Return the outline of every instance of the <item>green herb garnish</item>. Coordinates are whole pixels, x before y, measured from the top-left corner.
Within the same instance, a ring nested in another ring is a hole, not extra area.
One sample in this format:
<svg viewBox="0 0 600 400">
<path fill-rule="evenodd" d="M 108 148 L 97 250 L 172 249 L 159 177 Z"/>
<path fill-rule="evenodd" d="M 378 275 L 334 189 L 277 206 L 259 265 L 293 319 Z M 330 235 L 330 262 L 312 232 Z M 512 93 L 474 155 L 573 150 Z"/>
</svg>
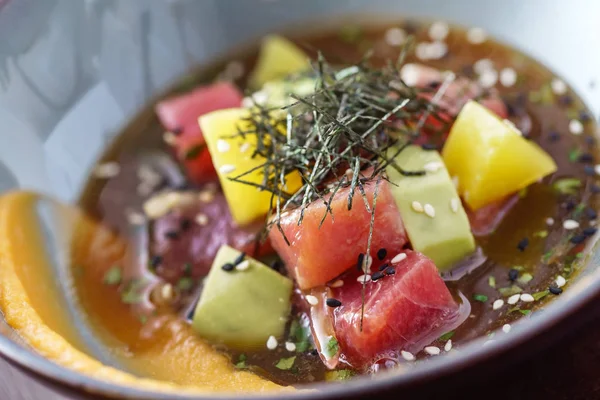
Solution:
<svg viewBox="0 0 600 400">
<path fill-rule="evenodd" d="M 488 296 L 481 294 L 474 294 L 473 297 L 474 300 L 477 301 L 482 302 L 482 303 L 487 301 L 488 300 Z"/>
<path fill-rule="evenodd" d="M 576 219 L 580 217 L 585 209 L 586 207 L 586 205 L 582 203 L 581 203 L 577 205 L 573 211 L 572 216 L 572 218 Z"/>
<path fill-rule="evenodd" d="M 530 282 L 533 278 L 533 276 L 529 273 L 524 273 L 518 278 L 518 282 L 522 284 L 526 284 Z"/>
<path fill-rule="evenodd" d="M 290 328 L 290 341 L 296 345 L 296 352 L 301 353 L 305 352 L 312 347 L 310 328 L 301 324 L 297 319 L 292 321 Z"/>
<path fill-rule="evenodd" d="M 518 195 L 521 199 L 526 197 L 528 192 L 528 187 L 525 187 L 520 190 L 519 189 Z"/>
<path fill-rule="evenodd" d="M 185 160 L 193 160 L 198 157 L 205 147 L 205 144 L 199 144 L 193 146 L 186 150 L 184 157 Z"/>
<path fill-rule="evenodd" d="M 238 358 L 238 362 L 235 364 L 235 368 L 240 369 L 247 369 L 248 367 L 246 363 L 247 357 L 245 354 L 240 354 Z"/>
<path fill-rule="evenodd" d="M 327 371 L 325 374 L 325 380 L 329 382 L 336 381 L 343 381 L 348 380 L 355 376 L 357 374 L 353 371 L 348 369 L 342 369 L 344 370 L 339 370 Z"/>
<path fill-rule="evenodd" d="M 549 294 L 550 293 L 549 290 L 545 290 L 543 291 L 537 292 L 531 295 L 537 301 L 543 298 Z"/>
<path fill-rule="evenodd" d="M 554 250 L 552 249 L 548 251 L 542 256 L 542 262 L 546 264 L 547 264 L 554 254 Z"/>
<path fill-rule="evenodd" d="M 285 358 L 281 358 L 275 365 L 275 367 L 281 370 L 288 370 L 292 368 L 294 364 L 296 357 L 297 356 L 291 356 L 293 357 Z"/>
<path fill-rule="evenodd" d="M 185 291 L 189 290 L 193 287 L 194 283 L 193 279 L 188 277 L 181 277 L 177 283 L 177 288 L 181 291 Z"/>
<path fill-rule="evenodd" d="M 501 288 L 498 289 L 502 296 L 506 297 L 514 295 L 522 292 L 522 289 L 518 286 L 516 285 L 512 285 L 512 286 Z"/>
<path fill-rule="evenodd" d="M 148 319 L 147 315 L 142 315 L 144 314 L 138 316 L 139 323 L 140 322 L 142 325 L 146 324 L 146 323 Z"/>
<path fill-rule="evenodd" d="M 107 270 L 104 276 L 103 280 L 104 284 L 109 285 L 117 285 L 121 283 L 122 277 L 122 272 L 120 267 L 118 266 L 113 266 Z"/>
<path fill-rule="evenodd" d="M 126 304 L 136 304 L 142 301 L 143 297 L 142 291 L 144 286 L 143 282 L 140 280 L 132 280 L 125 286 L 121 293 L 121 301 Z"/>
<path fill-rule="evenodd" d="M 575 148 L 569 151 L 568 156 L 569 161 L 573 163 L 578 161 L 579 158 L 581 154 L 581 152 L 579 149 Z"/>
<path fill-rule="evenodd" d="M 533 234 L 534 237 L 542 238 L 546 238 L 548 235 L 548 231 L 546 230 L 540 230 L 542 231 L 538 231 Z"/>
<path fill-rule="evenodd" d="M 339 351 L 339 344 L 336 338 L 332 336 L 331 336 L 328 341 L 326 347 L 327 355 L 328 357 L 332 357 L 338 353 Z"/>
<path fill-rule="evenodd" d="M 553 183 L 553 189 L 557 192 L 561 194 L 570 195 L 575 195 L 581 187 L 583 183 L 579 179 L 573 178 L 563 178 Z"/>
<path fill-rule="evenodd" d="M 520 313 L 526 316 L 530 314 L 533 311 L 526 309 L 521 309 L 517 311 L 521 312 Z"/>
<path fill-rule="evenodd" d="M 455 333 L 455 331 L 450 331 L 448 332 L 447 332 L 441 336 L 439 338 L 440 341 L 447 341 L 453 337 Z"/>
<path fill-rule="evenodd" d="M 493 288 L 497 287 L 496 286 L 496 281 L 495 276 L 489 276 L 488 279 L 488 285 Z"/>
</svg>

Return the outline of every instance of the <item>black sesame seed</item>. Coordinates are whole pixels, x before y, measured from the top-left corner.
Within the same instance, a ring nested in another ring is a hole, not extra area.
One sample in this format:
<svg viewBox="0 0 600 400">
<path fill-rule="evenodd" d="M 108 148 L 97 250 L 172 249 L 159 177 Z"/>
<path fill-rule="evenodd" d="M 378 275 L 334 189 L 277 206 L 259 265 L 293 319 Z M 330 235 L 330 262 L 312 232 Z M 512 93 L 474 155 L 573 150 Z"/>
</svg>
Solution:
<svg viewBox="0 0 600 400">
<path fill-rule="evenodd" d="M 518 279 L 519 271 L 515 269 L 510 269 L 508 273 L 509 279 L 512 281 L 514 281 Z"/>
<path fill-rule="evenodd" d="M 583 229 L 582 233 L 586 236 L 593 236 L 598 230 L 597 228 L 593 227 L 590 227 Z"/>
<path fill-rule="evenodd" d="M 572 237 L 571 236 L 570 242 L 574 244 L 580 244 L 584 242 L 586 240 L 587 236 L 583 235 L 576 235 Z"/>
<path fill-rule="evenodd" d="M 165 237 L 172 240 L 175 240 L 179 238 L 179 232 L 175 231 L 169 231 L 165 232 Z"/>
<path fill-rule="evenodd" d="M 577 204 L 572 200 L 568 200 L 564 205 L 564 206 L 567 211 L 571 211 L 572 210 L 575 208 Z"/>
<path fill-rule="evenodd" d="M 596 219 L 597 217 L 597 213 L 594 209 L 587 207 L 584 212 L 587 217 L 587 218 L 592 219 Z"/>
<path fill-rule="evenodd" d="M 428 143 L 426 143 L 421 146 L 423 150 L 427 151 L 431 151 L 438 150 L 439 146 L 434 144 Z"/>
<path fill-rule="evenodd" d="M 548 138 L 551 142 L 555 142 L 559 141 L 561 137 L 559 133 L 555 131 L 553 131 L 549 133 Z"/>
<path fill-rule="evenodd" d="M 233 262 L 234 265 L 238 265 L 239 264 L 243 261 L 244 261 L 245 257 L 246 257 L 246 253 L 244 252 L 242 252 Z"/>
<path fill-rule="evenodd" d="M 327 306 L 334 308 L 341 306 L 342 303 L 338 300 L 334 298 L 328 298 L 326 301 Z"/>
<path fill-rule="evenodd" d="M 357 261 L 357 269 L 358 271 L 362 271 L 364 259 L 365 255 L 362 253 L 361 252 L 358 256 Z"/>
<path fill-rule="evenodd" d="M 593 176 L 595 175 L 595 171 L 593 166 L 587 165 L 585 166 L 584 167 L 584 173 L 589 176 Z"/>
<path fill-rule="evenodd" d="M 190 276 L 192 272 L 192 264 L 190 263 L 185 263 L 183 269 L 184 273 L 186 276 Z"/>
<path fill-rule="evenodd" d="M 555 286 L 549 286 L 548 291 L 549 289 L 549 292 L 555 295 L 559 295 L 560 294 L 563 292 L 563 289 Z"/>
<path fill-rule="evenodd" d="M 389 267 L 385 269 L 386 276 L 387 275 L 394 275 L 396 271 L 394 267 Z"/>
<path fill-rule="evenodd" d="M 595 194 L 599 194 L 600 192 L 600 186 L 599 186 L 595 184 L 592 184 L 590 188 L 591 192 Z"/>
<path fill-rule="evenodd" d="M 236 267 L 231 263 L 227 263 L 221 266 L 222 270 L 229 272 L 233 270 Z"/>
<path fill-rule="evenodd" d="M 438 89 L 441 84 L 441 82 L 435 80 L 428 83 L 428 87 L 432 89 Z"/>
<path fill-rule="evenodd" d="M 176 135 L 181 135 L 179 134 L 183 133 L 183 128 L 181 127 L 176 127 L 170 131 L 172 132 L 172 133 Z"/>
<path fill-rule="evenodd" d="M 190 219 L 186 218 L 183 218 L 180 223 L 180 227 L 182 231 L 187 231 L 192 226 L 192 222 Z"/>
<path fill-rule="evenodd" d="M 594 137 L 590 136 L 585 136 L 585 138 L 584 139 L 587 145 L 591 146 L 595 145 L 596 141 Z"/>
<path fill-rule="evenodd" d="M 318 351 L 315 349 L 313 349 L 308 353 L 312 356 L 316 356 L 318 355 Z"/>
<path fill-rule="evenodd" d="M 160 255 L 156 255 L 151 258 L 150 265 L 154 268 L 158 267 L 161 263 L 162 264 L 163 259 Z"/>
<path fill-rule="evenodd" d="M 579 156 L 578 161 L 582 163 L 590 163 L 594 161 L 594 157 L 592 154 L 586 153 L 584 153 Z"/>
<path fill-rule="evenodd" d="M 388 263 L 383 263 L 385 264 L 380 265 L 378 269 L 379 271 L 383 271 L 390 266 L 389 265 Z"/>
<path fill-rule="evenodd" d="M 386 275 L 381 271 L 377 271 L 379 272 L 376 272 L 371 275 L 371 279 L 372 281 L 376 281 L 384 277 Z"/>
<path fill-rule="evenodd" d="M 568 106 L 572 104 L 573 103 L 573 99 L 571 96 L 567 95 L 562 95 L 564 96 L 560 96 L 558 101 L 559 103 L 560 104 L 564 106 Z"/>
<path fill-rule="evenodd" d="M 383 260 L 387 255 L 387 250 L 384 248 L 382 248 L 377 251 L 377 257 L 379 260 Z"/>
<path fill-rule="evenodd" d="M 525 250 L 529 244 L 529 240 L 528 238 L 524 238 L 517 244 L 517 248 L 521 251 L 525 251 Z"/>
<path fill-rule="evenodd" d="M 275 260 L 270 264 L 270 268 L 276 271 L 280 271 L 282 269 L 283 265 L 283 263 L 279 260 Z"/>
<path fill-rule="evenodd" d="M 583 110 L 584 111 L 580 111 L 579 116 L 580 121 L 585 124 L 586 123 L 590 121 L 592 119 L 590 115 L 587 111 Z"/>
</svg>

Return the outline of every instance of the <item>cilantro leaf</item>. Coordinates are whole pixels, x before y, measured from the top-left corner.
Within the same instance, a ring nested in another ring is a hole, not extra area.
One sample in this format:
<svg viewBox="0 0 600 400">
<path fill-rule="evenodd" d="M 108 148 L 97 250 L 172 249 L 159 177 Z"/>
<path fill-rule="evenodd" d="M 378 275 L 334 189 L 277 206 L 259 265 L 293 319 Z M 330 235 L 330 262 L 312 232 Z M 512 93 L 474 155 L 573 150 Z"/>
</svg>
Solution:
<svg viewBox="0 0 600 400">
<path fill-rule="evenodd" d="M 484 303 L 485 302 L 488 300 L 488 296 L 481 294 L 474 294 L 473 297 L 474 300 L 477 301 Z"/>
<path fill-rule="evenodd" d="M 103 281 L 106 285 L 110 285 L 111 286 L 120 284 L 122 279 L 122 272 L 120 267 L 118 266 L 112 266 L 112 267 L 108 269 L 104 275 Z"/>
<path fill-rule="evenodd" d="M 440 341 L 447 341 L 453 337 L 455 333 L 455 331 L 450 331 L 448 332 L 447 332 L 441 336 L 439 338 Z"/>
<path fill-rule="evenodd" d="M 354 371 L 347 369 L 342 369 L 344 370 L 339 370 L 327 371 L 325 374 L 325 380 L 330 382 L 333 381 L 343 381 L 348 380 L 355 376 L 356 373 Z"/>
<path fill-rule="evenodd" d="M 281 358 L 275 365 L 275 367 L 281 370 L 288 370 L 292 368 L 294 364 L 296 357 L 297 356 L 291 356 L 293 357 L 285 358 Z"/>
</svg>

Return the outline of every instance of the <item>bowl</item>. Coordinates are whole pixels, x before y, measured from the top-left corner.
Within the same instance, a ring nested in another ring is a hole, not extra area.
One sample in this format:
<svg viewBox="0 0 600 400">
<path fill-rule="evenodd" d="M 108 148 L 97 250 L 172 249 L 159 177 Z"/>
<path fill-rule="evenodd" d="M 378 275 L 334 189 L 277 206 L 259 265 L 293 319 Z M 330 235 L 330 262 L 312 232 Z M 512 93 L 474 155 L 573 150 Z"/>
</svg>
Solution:
<svg viewBox="0 0 600 400">
<path fill-rule="evenodd" d="M 590 0 L 575 0 L 569 3 L 557 0 L 497 1 L 373 0 L 368 1 L 218 0 L 133 0 L 129 1 L 77 0 L 0 0 L 0 106 L 0 120 L 3 126 L 0 136 L 0 192 L 18 188 L 36 190 L 68 203 L 75 202 L 82 190 L 86 175 L 107 145 L 137 111 L 178 77 L 193 67 L 210 65 L 232 51 L 255 42 L 269 32 L 302 30 L 305 25 L 325 27 L 351 19 L 367 23 L 389 22 L 404 17 L 447 20 L 463 26 L 481 26 L 496 38 L 521 50 L 543 63 L 569 83 L 597 117 L 600 109 L 600 92 L 591 83 L 600 84 L 600 53 L 595 50 L 600 32 L 595 16 L 600 15 L 600 3 Z M 594 316 L 589 306 L 600 292 L 600 250 L 590 244 L 587 265 L 563 295 L 525 323 L 516 324 L 511 335 L 502 336 L 491 345 L 483 347 L 484 338 L 474 340 L 453 356 L 437 358 L 402 374 L 368 380 L 360 379 L 341 385 L 315 386 L 316 391 L 298 393 L 289 397 L 313 399 L 348 398 L 390 394 L 400 390 L 406 395 L 442 392 L 459 383 L 468 371 L 470 379 L 558 339 L 565 328 Z M 78 398 L 192 399 L 185 395 L 168 395 L 122 387 L 73 372 L 44 359 L 25 344 L 4 320 L 0 318 L 0 354 L 35 379 Z M 60 235 L 52 219 L 46 219 L 45 235 L 49 253 L 61 254 Z M 52 258 L 52 268 L 59 273 L 63 267 L 58 256 Z M 89 329 L 78 319 L 83 334 Z M 251 398 L 276 398 L 257 395 Z M 429 385 L 435 381 L 444 385 Z"/>
</svg>

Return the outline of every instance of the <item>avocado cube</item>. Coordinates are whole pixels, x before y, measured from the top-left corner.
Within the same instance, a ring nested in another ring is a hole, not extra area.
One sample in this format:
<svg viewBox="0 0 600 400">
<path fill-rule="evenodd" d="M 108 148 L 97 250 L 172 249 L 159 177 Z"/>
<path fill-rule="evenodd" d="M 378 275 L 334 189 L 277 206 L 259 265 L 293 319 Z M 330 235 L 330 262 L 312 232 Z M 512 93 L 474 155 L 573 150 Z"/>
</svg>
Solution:
<svg viewBox="0 0 600 400">
<path fill-rule="evenodd" d="M 192 326 L 198 334 L 209 341 L 243 351 L 264 347 L 270 336 L 281 337 L 284 333 L 285 326 L 290 310 L 290 302 L 293 286 L 292 281 L 258 261 L 246 256 L 243 271 L 236 268 L 228 271 L 221 266 L 232 263 L 240 256 L 240 252 L 224 244 L 219 250 L 215 258 L 193 316 Z"/>
<path fill-rule="evenodd" d="M 459 196 L 440 155 L 437 151 L 425 150 L 418 146 L 408 146 L 397 155 L 394 160 L 397 165 L 407 171 L 425 170 L 425 175 L 419 176 L 404 176 L 391 166 L 387 168 L 388 177 L 393 184 L 391 189 L 400 212 L 413 249 L 422 253 L 434 261 L 439 270 L 443 271 L 449 269 L 457 262 L 475 250 L 475 244 L 468 218 L 460 200 Z M 390 156 L 397 154 L 397 149 L 393 148 L 388 151 Z"/>
</svg>

